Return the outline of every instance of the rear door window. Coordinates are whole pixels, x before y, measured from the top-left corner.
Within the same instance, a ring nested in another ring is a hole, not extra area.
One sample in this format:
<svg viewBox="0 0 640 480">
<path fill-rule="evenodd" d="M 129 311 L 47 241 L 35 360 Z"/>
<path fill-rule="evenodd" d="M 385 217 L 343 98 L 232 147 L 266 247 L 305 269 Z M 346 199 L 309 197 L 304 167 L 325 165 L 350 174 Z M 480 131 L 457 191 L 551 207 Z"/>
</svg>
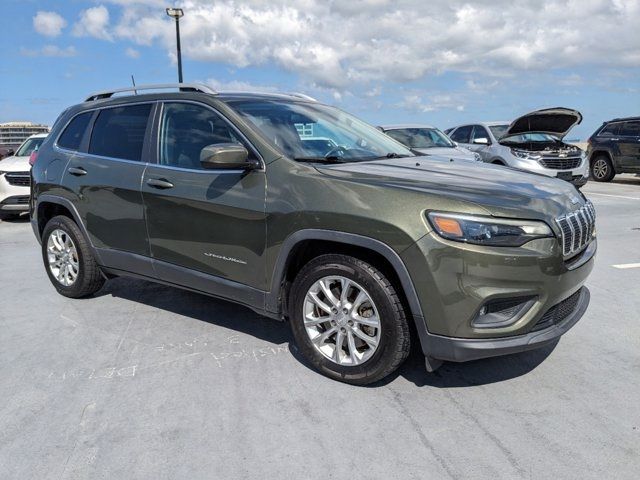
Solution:
<svg viewBox="0 0 640 480">
<path fill-rule="evenodd" d="M 135 161 L 141 161 L 142 157 L 145 134 L 152 105 L 147 104 L 134 105 L 103 109 L 99 114 L 94 124 L 89 149 L 90 154 L 119 159 Z"/>
<path fill-rule="evenodd" d="M 464 126 L 455 130 L 452 136 L 451 134 L 451 139 L 459 143 L 470 143 L 470 139 L 473 127 L 474 126 Z"/>
<path fill-rule="evenodd" d="M 58 139 L 57 144 L 59 147 L 71 150 L 77 151 L 80 147 L 81 142 L 93 113 L 92 111 L 82 113 L 73 118 Z"/>
<path fill-rule="evenodd" d="M 640 136 L 640 121 L 628 121 L 623 123 L 622 124 L 620 130 L 620 135 L 625 136 L 631 136 L 636 137 Z"/>
</svg>

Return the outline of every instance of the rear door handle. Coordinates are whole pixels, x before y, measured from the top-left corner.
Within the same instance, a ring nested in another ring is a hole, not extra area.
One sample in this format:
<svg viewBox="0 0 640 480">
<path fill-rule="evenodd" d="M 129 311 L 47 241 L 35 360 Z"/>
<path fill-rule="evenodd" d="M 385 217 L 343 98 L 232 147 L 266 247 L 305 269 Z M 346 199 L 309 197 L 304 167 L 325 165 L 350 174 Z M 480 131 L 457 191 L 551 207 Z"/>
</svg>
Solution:
<svg viewBox="0 0 640 480">
<path fill-rule="evenodd" d="M 87 172 L 84 168 L 80 167 L 70 167 L 68 170 L 69 173 L 75 176 L 82 176 L 87 174 Z"/>
<path fill-rule="evenodd" d="M 174 184 L 165 179 L 153 179 L 153 178 L 147 180 L 147 185 L 157 189 L 169 189 L 174 187 Z"/>
</svg>

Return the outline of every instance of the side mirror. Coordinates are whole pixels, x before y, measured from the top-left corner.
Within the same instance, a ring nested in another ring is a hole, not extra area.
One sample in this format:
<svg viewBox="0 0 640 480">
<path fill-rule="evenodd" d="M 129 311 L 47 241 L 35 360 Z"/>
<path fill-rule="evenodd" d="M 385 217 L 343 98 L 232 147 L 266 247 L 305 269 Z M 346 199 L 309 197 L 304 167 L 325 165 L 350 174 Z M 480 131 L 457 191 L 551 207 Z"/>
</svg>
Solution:
<svg viewBox="0 0 640 480">
<path fill-rule="evenodd" d="M 6 155 L 7 157 L 12 156 L 16 153 L 15 152 L 13 149 L 8 149 L 6 153 Z"/>
<path fill-rule="evenodd" d="M 473 140 L 473 144 L 484 145 L 489 145 L 489 142 L 488 138 L 476 138 Z"/>
<path fill-rule="evenodd" d="M 260 167 L 258 161 L 248 159 L 249 153 L 245 147 L 238 143 L 223 143 L 206 146 L 202 149 L 200 155 L 200 160 L 201 166 L 205 169 L 238 169 L 248 170 Z"/>
</svg>

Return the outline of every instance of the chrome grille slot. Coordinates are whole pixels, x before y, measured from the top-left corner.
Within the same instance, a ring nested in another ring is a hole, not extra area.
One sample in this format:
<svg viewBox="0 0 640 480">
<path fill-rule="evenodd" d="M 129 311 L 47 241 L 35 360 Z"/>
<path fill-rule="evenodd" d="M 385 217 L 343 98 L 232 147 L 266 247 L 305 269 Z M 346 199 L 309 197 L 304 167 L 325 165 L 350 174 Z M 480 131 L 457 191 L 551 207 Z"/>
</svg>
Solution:
<svg viewBox="0 0 640 480">
<path fill-rule="evenodd" d="M 555 219 L 562 233 L 561 239 L 563 254 L 566 257 L 578 252 L 590 242 L 595 230 L 595 210 L 590 200 L 578 210 Z"/>
<path fill-rule="evenodd" d="M 5 174 L 5 178 L 10 185 L 19 186 L 30 186 L 30 176 L 29 172 L 9 172 Z"/>
<path fill-rule="evenodd" d="M 580 164 L 582 159 L 580 157 L 570 158 L 548 157 L 543 158 L 538 161 L 543 167 L 556 170 L 566 170 L 573 169 L 577 168 Z"/>
</svg>

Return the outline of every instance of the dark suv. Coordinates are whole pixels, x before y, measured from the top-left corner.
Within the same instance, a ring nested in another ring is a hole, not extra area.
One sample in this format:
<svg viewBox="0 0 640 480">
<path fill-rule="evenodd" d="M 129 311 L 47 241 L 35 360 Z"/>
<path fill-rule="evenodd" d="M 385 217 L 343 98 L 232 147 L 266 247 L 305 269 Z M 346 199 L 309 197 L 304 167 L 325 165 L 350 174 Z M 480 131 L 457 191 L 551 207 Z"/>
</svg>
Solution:
<svg viewBox="0 0 640 480">
<path fill-rule="evenodd" d="M 234 301 L 272 318 L 289 320 L 299 350 L 320 372 L 342 381 L 361 385 L 381 379 L 396 369 L 408 355 L 412 336 L 417 335 L 430 372 L 444 360 L 462 361 L 528 350 L 553 342 L 579 320 L 589 303 L 589 292 L 583 285 L 592 268 L 596 248 L 594 207 L 571 185 L 558 179 L 493 166 L 420 157 L 373 127 L 340 110 L 299 95 L 216 93 L 203 86 L 180 84 L 179 91 L 118 96 L 113 91 L 96 94 L 64 112 L 41 147 L 32 172 L 31 218 L 50 280 L 61 295 L 76 298 L 92 295 L 110 278 L 123 275 L 152 280 Z M 322 138 L 334 146 L 322 154 L 304 142 L 304 138 Z M 136 87 L 139 93 L 153 87 Z"/>
<path fill-rule="evenodd" d="M 640 116 L 616 119 L 606 122 L 589 138 L 587 153 L 590 161 L 591 175 L 595 181 L 608 182 L 612 180 L 617 173 L 640 173 Z"/>
</svg>

